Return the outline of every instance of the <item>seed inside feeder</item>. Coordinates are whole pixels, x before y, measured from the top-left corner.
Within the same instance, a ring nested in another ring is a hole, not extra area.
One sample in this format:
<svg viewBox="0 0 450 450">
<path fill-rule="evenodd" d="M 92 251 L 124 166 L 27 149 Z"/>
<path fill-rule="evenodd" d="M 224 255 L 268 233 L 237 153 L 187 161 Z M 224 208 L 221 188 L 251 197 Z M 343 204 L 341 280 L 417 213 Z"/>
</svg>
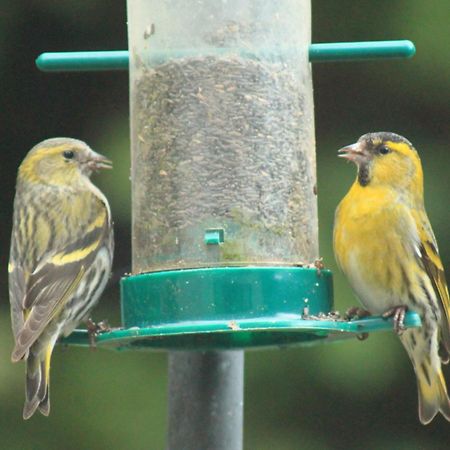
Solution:
<svg viewBox="0 0 450 450">
<path fill-rule="evenodd" d="M 134 191 L 134 236 L 138 236 L 133 251 L 143 270 L 154 270 L 223 265 L 256 264 L 298 264 L 310 262 L 317 258 L 317 210 L 313 187 L 316 183 L 313 128 L 312 100 L 303 96 L 305 88 L 295 65 L 229 55 L 176 58 L 153 68 L 142 66 L 132 90 L 134 148 L 138 150 L 133 152 L 133 176 L 151 181 Z M 204 232 L 210 228 L 219 228 L 225 231 L 224 243 L 215 246 L 204 244 Z"/>
</svg>

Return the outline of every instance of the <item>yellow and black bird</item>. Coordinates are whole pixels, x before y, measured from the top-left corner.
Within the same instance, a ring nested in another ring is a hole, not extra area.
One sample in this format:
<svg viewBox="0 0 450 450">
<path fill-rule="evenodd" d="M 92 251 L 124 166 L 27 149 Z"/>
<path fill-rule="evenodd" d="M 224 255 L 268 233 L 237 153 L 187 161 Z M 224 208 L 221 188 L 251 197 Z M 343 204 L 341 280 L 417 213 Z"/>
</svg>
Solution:
<svg viewBox="0 0 450 450">
<path fill-rule="evenodd" d="M 12 354 L 12 361 L 26 360 L 26 398 L 23 413 L 24 420 L 30 418 L 36 410 L 47 416 L 50 410 L 49 385 L 50 360 L 55 343 L 61 335 L 67 336 L 82 320 L 86 319 L 105 287 L 110 275 L 113 255 L 113 233 L 110 209 L 107 199 L 89 179 L 93 171 L 111 167 L 111 161 L 92 150 L 83 141 L 67 138 L 56 138 L 43 141 L 31 149 L 19 167 L 15 196 L 9 267 L 9 285 L 12 326 L 15 344 Z"/>
<path fill-rule="evenodd" d="M 417 379 L 419 403 L 419 419 L 424 424 L 428 424 L 439 412 L 450 422 L 450 404 L 440 362 L 448 363 L 450 351 L 450 300 L 443 267 L 435 238 L 424 207 L 422 167 L 418 153 L 410 142 L 402 136 L 389 132 L 377 132 L 362 135 L 356 143 L 339 150 L 339 156 L 351 161 L 357 165 L 357 177 L 353 185 L 336 210 L 334 230 L 334 250 L 337 261 L 366 310 L 373 314 L 381 314 L 385 317 L 393 317 L 395 329 L 413 364 Z M 403 321 L 406 310 L 418 312 L 423 325 L 419 328 L 404 330 Z"/>
</svg>

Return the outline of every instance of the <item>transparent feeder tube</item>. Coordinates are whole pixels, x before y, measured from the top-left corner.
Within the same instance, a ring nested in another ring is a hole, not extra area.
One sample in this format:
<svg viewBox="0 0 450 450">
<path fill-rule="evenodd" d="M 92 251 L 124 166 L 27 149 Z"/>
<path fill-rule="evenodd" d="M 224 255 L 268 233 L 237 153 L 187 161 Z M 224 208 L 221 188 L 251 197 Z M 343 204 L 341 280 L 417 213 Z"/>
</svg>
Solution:
<svg viewBox="0 0 450 450">
<path fill-rule="evenodd" d="M 282 2 L 270 2 L 266 0 L 128 0 L 131 102 L 133 234 L 133 273 L 184 268 L 238 265 L 294 265 L 311 262 L 318 257 L 315 150 L 311 69 L 308 59 L 308 49 L 310 42 L 310 0 L 286 0 Z M 220 240 L 211 242 L 206 238 L 213 229 Z"/>
</svg>

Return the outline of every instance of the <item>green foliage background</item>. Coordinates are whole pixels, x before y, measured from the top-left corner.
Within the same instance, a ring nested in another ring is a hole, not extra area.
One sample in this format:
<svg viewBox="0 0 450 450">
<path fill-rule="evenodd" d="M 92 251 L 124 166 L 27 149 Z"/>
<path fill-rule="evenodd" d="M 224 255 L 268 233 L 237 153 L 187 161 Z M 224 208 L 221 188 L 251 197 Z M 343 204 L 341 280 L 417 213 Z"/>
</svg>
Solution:
<svg viewBox="0 0 450 450">
<path fill-rule="evenodd" d="M 130 260 L 130 211 L 128 109 L 128 78 L 125 72 L 78 74 L 42 74 L 34 66 L 35 56 L 44 51 L 123 49 L 127 46 L 125 1 L 42 0 L 38 2 L 3 0 L 0 4 L 0 157 L 0 270 L 0 448 L 13 450 L 70 449 L 164 449 L 166 427 L 166 355 L 162 353 L 119 353 L 58 347 L 54 354 L 52 370 L 52 415 L 48 418 L 38 416 L 27 422 L 22 422 L 23 388 L 23 364 L 10 364 L 11 339 L 6 273 L 16 168 L 29 148 L 42 139 L 54 136 L 79 137 L 115 161 L 115 171 L 102 175 L 98 182 L 111 201 L 117 233 L 116 271 L 126 271 Z M 322 64 L 314 65 L 321 250 L 326 265 L 334 271 L 336 308 L 342 311 L 356 302 L 333 260 L 331 245 L 332 221 L 335 207 L 354 179 L 354 168 L 336 159 L 336 149 L 355 140 L 366 131 L 395 131 L 411 139 L 421 153 L 425 174 L 426 203 L 445 265 L 450 268 L 449 209 L 450 40 L 448 2 L 440 0 L 338 0 L 313 0 L 313 42 L 328 42 L 409 38 L 415 42 L 418 54 L 411 60 Z M 245 448 L 261 450 L 330 449 L 444 449 L 450 446 L 450 425 L 440 417 L 425 428 L 418 423 L 415 379 L 409 362 L 393 333 L 375 334 L 365 341 L 278 351 L 248 352 L 246 358 Z M 117 286 L 108 290 L 94 315 L 97 320 L 108 316 L 112 324 L 119 323 L 119 295 Z"/>
</svg>

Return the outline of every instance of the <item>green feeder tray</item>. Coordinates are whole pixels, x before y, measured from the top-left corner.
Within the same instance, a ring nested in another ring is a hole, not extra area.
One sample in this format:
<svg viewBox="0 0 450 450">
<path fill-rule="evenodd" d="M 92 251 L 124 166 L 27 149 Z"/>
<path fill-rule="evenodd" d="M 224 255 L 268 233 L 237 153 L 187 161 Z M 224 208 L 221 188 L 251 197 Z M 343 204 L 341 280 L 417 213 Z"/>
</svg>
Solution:
<svg viewBox="0 0 450 450">
<path fill-rule="evenodd" d="M 332 275 L 330 271 L 313 268 L 293 267 L 222 267 L 156 272 L 130 276 L 122 279 L 122 321 L 124 328 L 100 333 L 96 339 L 98 345 L 118 349 L 164 349 L 176 350 L 241 349 L 259 347 L 277 347 L 298 344 L 309 344 L 349 337 L 368 332 L 392 329 L 392 321 L 376 317 L 350 321 L 346 321 L 330 314 L 333 302 L 332 293 Z M 89 345 L 88 333 L 84 330 L 78 330 L 61 342 L 74 345 Z M 414 313 L 408 313 L 405 320 L 406 327 L 416 327 L 421 325 L 419 316 Z"/>
</svg>

